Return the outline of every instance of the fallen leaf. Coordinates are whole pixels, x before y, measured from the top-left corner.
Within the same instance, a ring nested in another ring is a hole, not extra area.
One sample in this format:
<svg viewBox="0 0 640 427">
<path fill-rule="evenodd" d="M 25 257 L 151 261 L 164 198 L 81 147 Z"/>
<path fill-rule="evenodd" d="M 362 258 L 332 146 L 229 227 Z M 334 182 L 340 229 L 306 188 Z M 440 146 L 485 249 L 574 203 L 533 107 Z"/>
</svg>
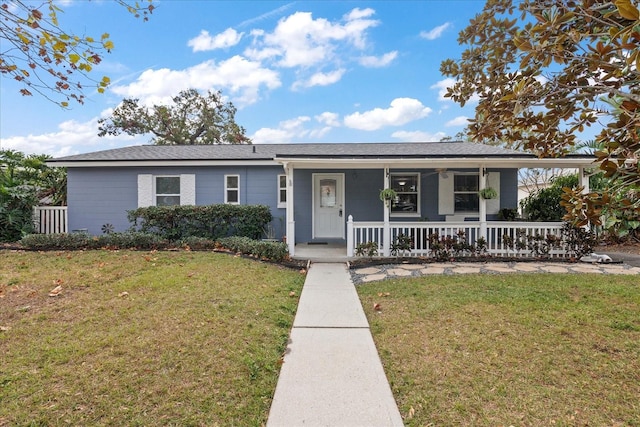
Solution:
<svg viewBox="0 0 640 427">
<path fill-rule="evenodd" d="M 55 297 L 59 295 L 62 291 L 62 286 L 58 285 L 49 292 L 48 296 L 51 297 Z"/>
<path fill-rule="evenodd" d="M 409 410 L 408 417 L 410 419 L 414 417 L 415 413 L 415 409 L 411 406 Z"/>
<path fill-rule="evenodd" d="M 306 274 L 306 269 L 300 269 L 299 272 L 301 274 Z"/>
<path fill-rule="evenodd" d="M 374 311 L 381 311 L 381 307 L 379 303 L 374 303 L 373 307 Z"/>
<path fill-rule="evenodd" d="M 118 296 L 122 298 L 123 297 L 128 297 L 129 295 L 129 293 L 125 291 L 124 291 L 120 293 L 119 294 Z"/>
<path fill-rule="evenodd" d="M 8 326 L 0 326 L 0 332 L 6 332 L 10 330 L 11 328 Z"/>
<path fill-rule="evenodd" d="M 291 291 L 289 294 L 290 297 L 295 297 L 296 295 L 295 291 Z"/>
</svg>

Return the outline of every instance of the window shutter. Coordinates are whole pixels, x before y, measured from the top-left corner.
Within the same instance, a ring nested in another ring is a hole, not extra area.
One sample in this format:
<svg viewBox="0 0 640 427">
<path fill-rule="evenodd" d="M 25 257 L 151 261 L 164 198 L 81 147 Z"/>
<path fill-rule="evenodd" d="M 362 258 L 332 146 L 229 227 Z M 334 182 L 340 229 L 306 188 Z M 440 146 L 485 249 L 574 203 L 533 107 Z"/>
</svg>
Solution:
<svg viewBox="0 0 640 427">
<path fill-rule="evenodd" d="M 180 174 L 180 205 L 196 205 L 196 195 L 195 174 Z"/>
<path fill-rule="evenodd" d="M 487 214 L 497 214 L 500 209 L 500 192 L 501 194 L 500 185 L 500 172 L 489 172 L 487 179 L 487 186 L 495 189 L 498 194 L 497 198 L 487 200 L 486 206 L 487 210 Z"/>
<path fill-rule="evenodd" d="M 439 175 L 438 208 L 439 215 L 449 215 L 454 214 L 454 210 L 455 206 L 454 201 L 454 184 L 453 173 L 446 174 L 448 175 L 440 174 Z"/>
<path fill-rule="evenodd" d="M 138 174 L 138 207 L 146 207 L 155 205 L 154 201 L 153 180 L 153 176 L 150 174 Z"/>
</svg>

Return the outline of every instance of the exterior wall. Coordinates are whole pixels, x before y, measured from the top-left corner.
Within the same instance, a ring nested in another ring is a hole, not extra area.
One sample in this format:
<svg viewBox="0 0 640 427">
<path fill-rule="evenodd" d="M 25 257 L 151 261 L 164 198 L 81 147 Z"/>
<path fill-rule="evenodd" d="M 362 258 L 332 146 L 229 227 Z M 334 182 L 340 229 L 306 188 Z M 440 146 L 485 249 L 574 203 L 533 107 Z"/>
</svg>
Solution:
<svg viewBox="0 0 640 427">
<path fill-rule="evenodd" d="M 91 234 L 97 235 L 102 234 L 102 224 L 111 223 L 116 231 L 126 231 L 130 226 L 126 211 L 138 208 L 138 197 L 137 180 L 138 174 L 166 175 L 195 174 L 196 192 L 196 204 L 200 205 L 224 203 L 224 176 L 231 174 L 240 176 L 240 204 L 262 204 L 270 206 L 274 219 L 273 223 L 278 239 L 284 234 L 285 209 L 277 208 L 278 184 L 277 176 L 284 173 L 280 166 L 260 167 L 148 167 L 126 168 L 68 168 L 68 213 L 70 230 L 86 229 Z"/>
<path fill-rule="evenodd" d="M 240 176 L 240 204 L 262 204 L 270 206 L 274 219 L 273 224 L 277 238 L 283 237 L 286 219 L 285 208 L 277 208 L 278 186 L 277 175 L 285 173 L 280 166 L 256 166 L 252 167 L 148 167 L 126 168 L 68 168 L 68 204 L 69 230 L 87 229 L 89 233 L 96 235 L 102 234 L 101 228 L 105 223 L 113 224 L 116 231 L 126 231 L 130 226 L 126 212 L 138 207 L 137 174 L 171 175 L 195 174 L 196 192 L 196 205 L 224 203 L 224 175 L 232 174 Z M 355 221 L 382 221 L 384 212 L 382 203 L 379 199 L 379 192 L 384 186 L 384 173 L 382 169 L 317 170 L 295 169 L 294 174 L 294 219 L 296 223 L 296 243 L 312 241 L 312 191 L 313 173 L 343 173 L 345 189 L 344 223 L 351 214 Z M 446 218 L 438 213 L 438 175 L 433 169 L 409 170 L 392 169 L 391 172 L 421 172 L 421 217 L 392 217 L 390 221 L 418 221 L 422 219 L 441 221 Z M 517 208 L 517 169 L 489 169 L 500 173 L 500 208 Z M 475 172 L 477 168 L 461 170 Z M 487 219 L 497 219 L 494 214 Z"/>
</svg>

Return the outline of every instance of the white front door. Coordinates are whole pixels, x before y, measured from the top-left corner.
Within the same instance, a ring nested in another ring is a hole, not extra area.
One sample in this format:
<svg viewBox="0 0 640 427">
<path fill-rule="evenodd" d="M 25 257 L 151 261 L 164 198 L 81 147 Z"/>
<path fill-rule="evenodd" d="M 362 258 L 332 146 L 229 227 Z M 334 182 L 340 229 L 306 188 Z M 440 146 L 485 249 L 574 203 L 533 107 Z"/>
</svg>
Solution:
<svg viewBox="0 0 640 427">
<path fill-rule="evenodd" d="M 344 238 L 345 223 L 343 210 L 344 206 L 344 174 L 313 174 L 313 238 Z"/>
</svg>

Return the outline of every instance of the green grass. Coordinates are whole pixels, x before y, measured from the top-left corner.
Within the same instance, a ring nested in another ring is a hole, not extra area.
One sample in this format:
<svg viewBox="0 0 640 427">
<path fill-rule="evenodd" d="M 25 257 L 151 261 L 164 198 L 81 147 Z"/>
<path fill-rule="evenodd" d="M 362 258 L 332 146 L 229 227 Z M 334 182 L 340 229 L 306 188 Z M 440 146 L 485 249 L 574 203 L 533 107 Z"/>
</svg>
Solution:
<svg viewBox="0 0 640 427">
<path fill-rule="evenodd" d="M 0 425 L 33 425 L 258 426 L 265 424 L 298 298 L 288 295 L 293 290 L 298 296 L 305 277 L 299 272 L 227 255 L 213 253 L 104 251 L 33 253 L 1 251 L 0 256 L 0 396 Z M 64 290 L 58 297 L 49 297 L 47 293 L 60 283 Z"/>
<path fill-rule="evenodd" d="M 590 275 L 513 274 L 509 275 L 469 275 L 429 277 L 371 283 L 358 287 L 385 369 L 406 424 L 410 426 L 452 425 L 501 426 L 640 426 L 640 284 L 634 276 Z M 380 303 L 381 312 L 374 312 L 373 303 Z"/>
</svg>

